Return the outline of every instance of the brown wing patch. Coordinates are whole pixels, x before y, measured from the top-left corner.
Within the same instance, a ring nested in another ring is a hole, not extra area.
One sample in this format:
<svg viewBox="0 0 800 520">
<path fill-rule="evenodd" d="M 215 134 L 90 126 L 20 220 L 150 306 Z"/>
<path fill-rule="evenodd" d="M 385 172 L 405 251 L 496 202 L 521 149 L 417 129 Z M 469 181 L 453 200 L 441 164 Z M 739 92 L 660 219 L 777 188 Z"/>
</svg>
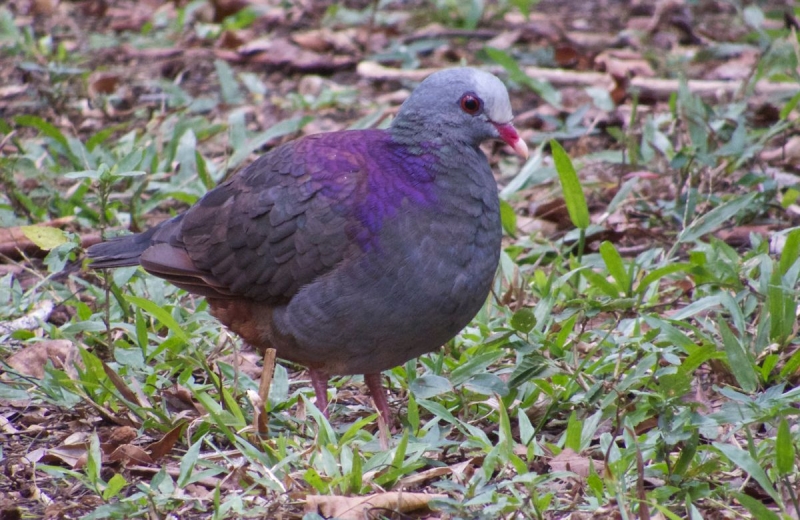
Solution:
<svg viewBox="0 0 800 520">
<path fill-rule="evenodd" d="M 232 293 L 225 287 L 215 282 L 215 278 L 208 273 L 197 268 L 188 255 L 185 249 L 163 243 L 151 246 L 143 252 L 140 258 L 140 264 L 145 270 L 154 275 L 164 279 L 177 286 L 194 294 L 207 297 L 224 298 L 229 298 L 233 297 Z"/>
</svg>

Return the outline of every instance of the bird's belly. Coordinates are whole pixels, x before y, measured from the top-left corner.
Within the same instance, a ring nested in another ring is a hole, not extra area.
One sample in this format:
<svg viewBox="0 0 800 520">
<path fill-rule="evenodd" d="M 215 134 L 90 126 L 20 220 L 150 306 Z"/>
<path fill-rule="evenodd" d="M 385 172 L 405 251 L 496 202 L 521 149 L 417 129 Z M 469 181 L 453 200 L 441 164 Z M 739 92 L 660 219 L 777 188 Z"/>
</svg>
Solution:
<svg viewBox="0 0 800 520">
<path fill-rule="evenodd" d="M 383 230 L 379 249 L 366 252 L 302 289 L 285 308 L 276 309 L 274 315 L 276 328 L 283 334 L 293 338 L 291 350 L 282 356 L 333 374 L 375 373 L 399 365 L 410 359 L 438 348 L 458 333 L 476 314 L 486 299 L 497 267 L 500 245 L 499 222 L 481 220 L 465 223 L 461 219 L 453 222 L 443 220 L 410 226 L 399 225 Z M 416 241 L 409 244 L 408 236 L 415 237 Z"/>
</svg>

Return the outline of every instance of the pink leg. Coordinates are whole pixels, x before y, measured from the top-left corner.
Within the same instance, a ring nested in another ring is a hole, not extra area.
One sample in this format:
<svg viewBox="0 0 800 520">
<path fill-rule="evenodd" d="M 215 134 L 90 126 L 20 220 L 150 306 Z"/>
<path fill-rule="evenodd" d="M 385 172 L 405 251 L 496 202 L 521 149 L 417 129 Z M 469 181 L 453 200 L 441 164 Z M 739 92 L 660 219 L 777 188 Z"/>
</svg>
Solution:
<svg viewBox="0 0 800 520">
<path fill-rule="evenodd" d="M 381 449 L 388 450 L 389 446 L 390 433 L 389 422 L 392 416 L 389 410 L 384 388 L 381 381 L 381 377 L 380 373 L 374 373 L 370 374 L 364 374 L 364 379 L 370 391 L 377 410 L 379 414 L 378 418 L 379 438 Z"/>
<path fill-rule="evenodd" d="M 316 397 L 316 405 L 323 413 L 326 418 L 329 418 L 327 393 L 328 381 L 328 376 L 324 373 L 314 369 L 309 369 L 309 373 Z"/>
<path fill-rule="evenodd" d="M 374 373 L 370 374 L 365 374 L 364 379 L 366 384 L 369 389 L 377 410 L 381 416 L 380 419 L 387 423 L 390 421 L 392 416 L 389 409 L 385 393 L 385 389 L 383 387 L 380 373 Z"/>
</svg>

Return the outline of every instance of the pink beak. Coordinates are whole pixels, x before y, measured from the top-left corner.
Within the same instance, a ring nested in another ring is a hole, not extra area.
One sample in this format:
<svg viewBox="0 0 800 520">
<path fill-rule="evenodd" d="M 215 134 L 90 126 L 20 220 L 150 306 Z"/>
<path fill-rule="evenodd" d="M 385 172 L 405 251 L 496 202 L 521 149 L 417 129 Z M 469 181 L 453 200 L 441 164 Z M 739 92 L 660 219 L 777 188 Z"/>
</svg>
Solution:
<svg viewBox="0 0 800 520">
<path fill-rule="evenodd" d="M 525 159 L 528 158 L 529 153 L 527 144 L 522 140 L 514 127 L 511 123 L 506 123 L 502 124 L 498 123 L 493 123 L 500 135 L 500 138 L 512 148 L 517 155 Z"/>
</svg>

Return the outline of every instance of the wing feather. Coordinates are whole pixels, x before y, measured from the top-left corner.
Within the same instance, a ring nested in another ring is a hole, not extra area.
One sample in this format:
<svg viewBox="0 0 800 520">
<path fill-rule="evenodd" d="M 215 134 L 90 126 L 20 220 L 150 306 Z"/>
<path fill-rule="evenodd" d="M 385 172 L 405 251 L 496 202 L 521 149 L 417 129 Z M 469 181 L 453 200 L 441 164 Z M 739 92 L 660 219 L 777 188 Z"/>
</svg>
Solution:
<svg viewBox="0 0 800 520">
<path fill-rule="evenodd" d="M 345 258 L 347 250 L 355 245 L 348 235 L 348 199 L 357 189 L 356 185 L 365 179 L 367 167 L 357 154 L 341 153 L 340 139 L 343 134 L 325 134 L 323 138 L 304 138 L 277 148 L 210 192 L 184 214 L 177 224 L 162 232 L 158 243 L 150 246 L 141 256 L 141 263 L 146 270 L 194 293 L 219 298 L 245 297 L 271 304 L 286 302 L 303 286 L 332 269 Z"/>
</svg>

